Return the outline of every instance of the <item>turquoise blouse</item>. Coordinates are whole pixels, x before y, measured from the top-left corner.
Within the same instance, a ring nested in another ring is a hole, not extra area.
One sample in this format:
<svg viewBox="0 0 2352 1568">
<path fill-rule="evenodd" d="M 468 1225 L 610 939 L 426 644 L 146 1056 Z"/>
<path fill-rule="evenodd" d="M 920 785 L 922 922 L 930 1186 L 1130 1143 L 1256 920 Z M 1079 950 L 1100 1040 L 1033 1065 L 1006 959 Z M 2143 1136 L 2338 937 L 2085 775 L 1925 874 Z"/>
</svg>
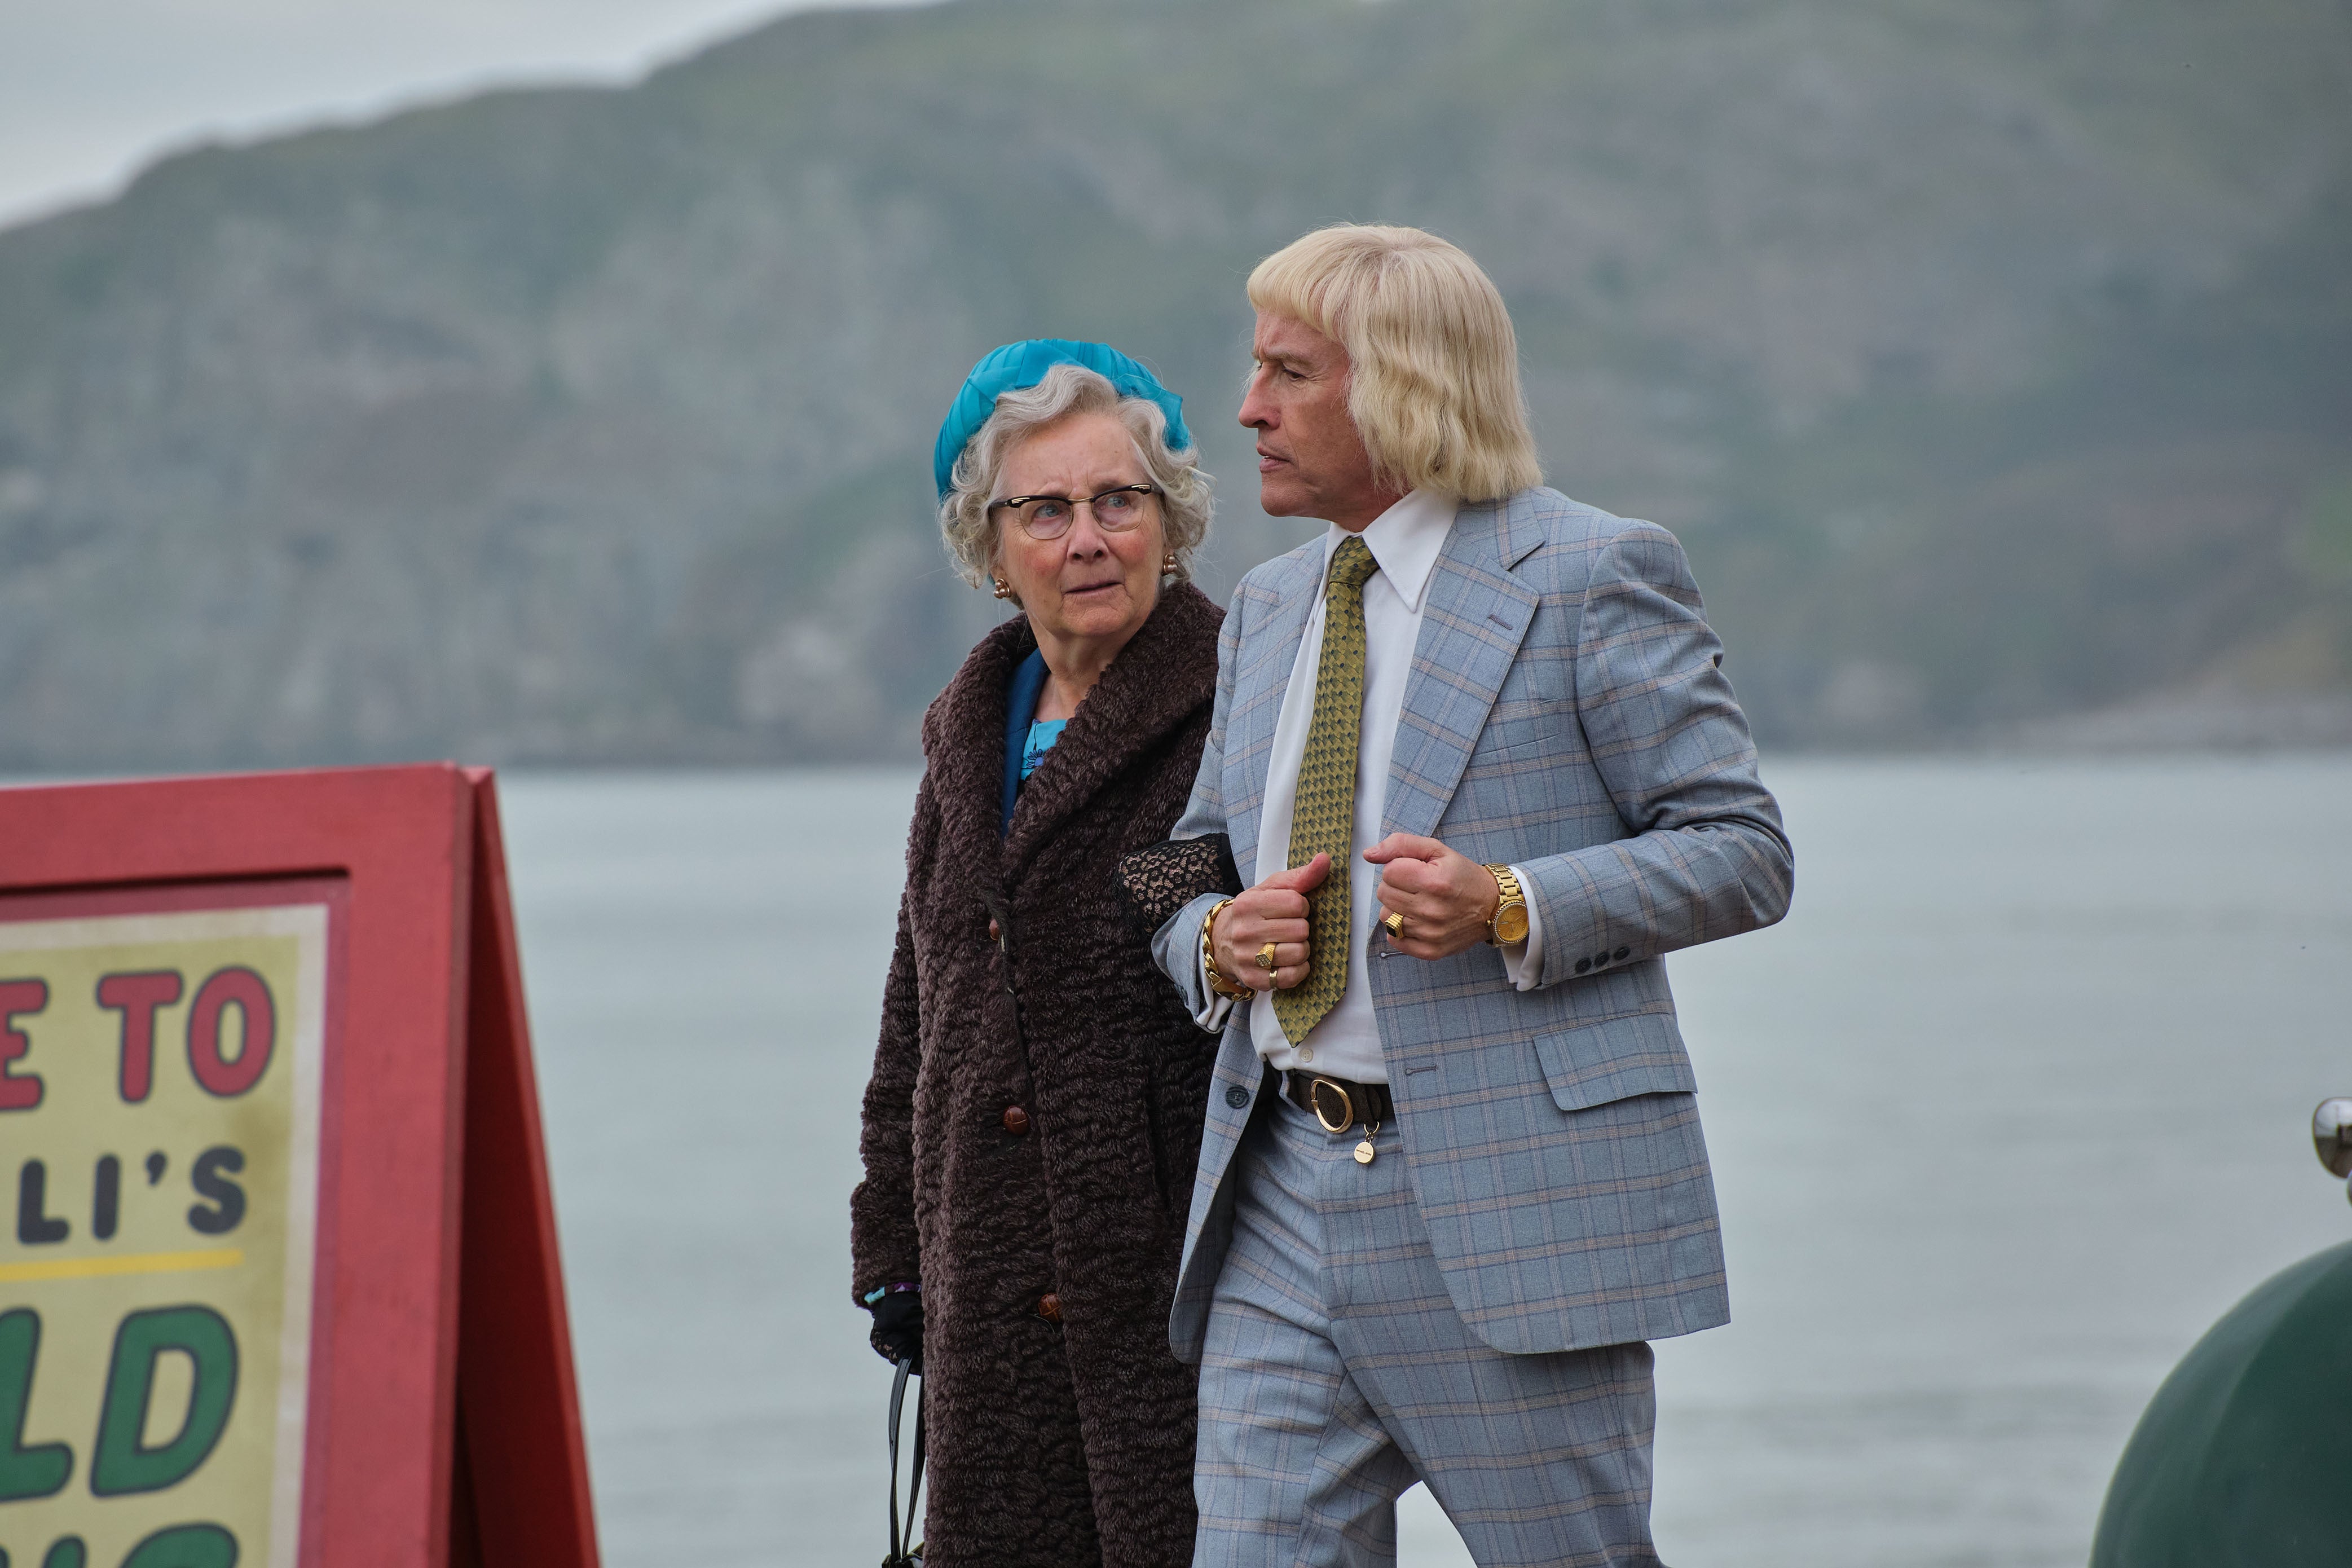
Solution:
<svg viewBox="0 0 2352 1568">
<path fill-rule="evenodd" d="M 1015 670 L 1009 684 L 1005 739 L 1005 763 L 1001 805 L 1001 833 L 1008 835 L 1022 784 L 1032 774 L 1064 731 L 1067 720 L 1036 721 L 1034 717 L 1048 673 L 1041 651 L 1033 650 Z"/>
</svg>

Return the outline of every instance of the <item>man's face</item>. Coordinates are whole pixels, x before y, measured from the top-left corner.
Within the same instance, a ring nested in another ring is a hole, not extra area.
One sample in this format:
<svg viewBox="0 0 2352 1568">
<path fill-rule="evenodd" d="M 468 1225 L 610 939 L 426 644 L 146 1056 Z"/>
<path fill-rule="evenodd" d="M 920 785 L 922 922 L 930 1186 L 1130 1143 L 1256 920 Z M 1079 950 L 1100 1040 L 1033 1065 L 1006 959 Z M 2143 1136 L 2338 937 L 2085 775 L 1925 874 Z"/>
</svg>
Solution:
<svg viewBox="0 0 2352 1568">
<path fill-rule="evenodd" d="M 1260 310 L 1256 318 L 1252 353 L 1255 363 L 1237 417 L 1257 434 L 1262 510 L 1270 515 L 1322 518 L 1352 531 L 1360 530 L 1402 496 L 1377 484 L 1370 461 L 1348 410 L 1350 363 L 1342 346 L 1312 328 L 1291 319 Z"/>
</svg>

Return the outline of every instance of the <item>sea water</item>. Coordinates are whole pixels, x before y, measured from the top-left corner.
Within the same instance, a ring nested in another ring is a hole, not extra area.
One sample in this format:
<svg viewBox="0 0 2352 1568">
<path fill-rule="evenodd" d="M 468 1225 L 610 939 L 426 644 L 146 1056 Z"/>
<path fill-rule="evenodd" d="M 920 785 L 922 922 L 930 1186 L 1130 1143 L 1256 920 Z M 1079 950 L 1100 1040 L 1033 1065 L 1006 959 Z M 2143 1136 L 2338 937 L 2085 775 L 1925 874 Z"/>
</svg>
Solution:
<svg viewBox="0 0 2352 1568">
<path fill-rule="evenodd" d="M 1723 1209 L 1735 1319 L 1728 1328 L 1659 1345 L 1656 1537 L 1679 1568 L 2053 1568 L 2084 1561 L 2112 1464 L 2158 1381 L 2212 1320 L 2270 1272 L 2352 1234 L 2352 1205 L 2311 1155 L 2306 1117 L 2321 1097 L 2352 1093 L 2352 847 L 2336 818 L 2352 796 L 2352 755 L 2241 760 L 1767 762 L 1797 847 L 1798 896 L 1784 925 L 1671 958 Z M 849 1299 L 846 1202 L 899 886 L 911 771 L 510 775 L 503 794 L 601 1528 L 612 1568 L 835 1565 L 880 1560 L 885 1534 L 884 1412 L 889 1380 Z M 1468 1562 L 1442 1513 L 1418 1487 L 1404 1501 L 1401 1556 L 1411 1565 Z"/>
</svg>

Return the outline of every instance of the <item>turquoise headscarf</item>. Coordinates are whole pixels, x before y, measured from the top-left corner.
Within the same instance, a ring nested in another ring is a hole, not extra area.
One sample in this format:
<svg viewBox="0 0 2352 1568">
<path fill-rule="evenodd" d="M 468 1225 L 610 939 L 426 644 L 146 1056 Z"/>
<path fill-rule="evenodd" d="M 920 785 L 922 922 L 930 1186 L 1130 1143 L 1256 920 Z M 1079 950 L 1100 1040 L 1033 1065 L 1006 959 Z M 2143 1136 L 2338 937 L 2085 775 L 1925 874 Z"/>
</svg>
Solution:
<svg viewBox="0 0 2352 1568">
<path fill-rule="evenodd" d="M 934 451 L 934 473 L 939 494 L 943 500 L 950 491 L 953 465 L 992 413 L 999 395 L 1036 386 L 1055 365 L 1076 364 L 1102 374 L 1122 396 L 1145 397 L 1160 406 L 1167 418 L 1166 439 L 1171 451 L 1187 451 L 1193 444 L 1181 417 L 1181 399 L 1169 391 L 1141 363 L 1106 344 L 1061 340 L 1029 340 L 1002 346 L 982 357 L 969 374 L 940 427 Z"/>
</svg>

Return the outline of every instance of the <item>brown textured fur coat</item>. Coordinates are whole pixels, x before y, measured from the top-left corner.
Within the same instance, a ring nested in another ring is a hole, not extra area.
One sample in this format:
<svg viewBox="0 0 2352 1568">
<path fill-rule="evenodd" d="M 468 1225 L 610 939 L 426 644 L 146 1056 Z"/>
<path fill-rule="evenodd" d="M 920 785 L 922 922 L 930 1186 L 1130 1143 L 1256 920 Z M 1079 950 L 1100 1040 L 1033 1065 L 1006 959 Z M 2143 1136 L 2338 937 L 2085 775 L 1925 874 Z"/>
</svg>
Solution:
<svg viewBox="0 0 2352 1568">
<path fill-rule="evenodd" d="M 984 637 L 925 718 L 926 772 L 909 836 L 907 883 L 861 1142 L 866 1175 L 852 1198 L 855 1292 L 912 1279 L 922 1286 L 930 1489 L 925 1531 L 929 1564 L 1182 1565 L 1192 1557 L 1195 1379 L 1170 1351 L 1167 1326 L 1216 1040 L 1194 1026 L 1121 907 L 1114 874 L 1120 856 L 1165 838 L 1190 795 L 1211 717 L 1220 611 L 1193 588 L 1174 585 L 1107 671 L 1024 789 L 1008 839 L 999 837 L 1007 683 L 1034 638 L 1018 617 Z M 1006 1111 L 1017 1106 L 1029 1119 L 1025 1134 L 1008 1131 Z M 1058 1297 L 1059 1323 L 1040 1315 L 1047 1294 Z"/>
</svg>

